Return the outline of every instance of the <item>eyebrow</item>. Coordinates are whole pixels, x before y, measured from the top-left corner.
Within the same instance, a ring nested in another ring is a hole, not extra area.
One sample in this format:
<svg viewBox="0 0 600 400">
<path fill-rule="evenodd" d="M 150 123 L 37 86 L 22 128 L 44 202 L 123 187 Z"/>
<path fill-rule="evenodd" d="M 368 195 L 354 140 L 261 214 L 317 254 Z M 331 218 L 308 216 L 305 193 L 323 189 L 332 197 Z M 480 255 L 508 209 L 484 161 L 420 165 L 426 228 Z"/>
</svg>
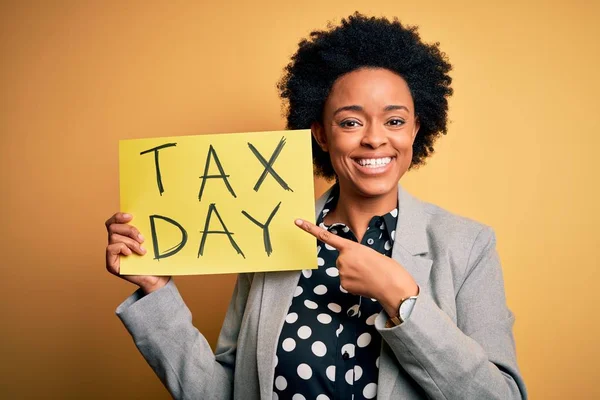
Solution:
<svg viewBox="0 0 600 400">
<path fill-rule="evenodd" d="M 358 105 L 351 105 L 349 106 L 344 106 L 339 108 L 335 110 L 334 115 L 333 113 L 334 116 L 343 111 L 364 111 L 363 107 Z M 408 108 L 406 106 L 400 105 L 389 105 L 384 108 L 385 113 L 386 112 L 396 110 L 404 110 L 408 112 L 410 112 Z"/>
</svg>

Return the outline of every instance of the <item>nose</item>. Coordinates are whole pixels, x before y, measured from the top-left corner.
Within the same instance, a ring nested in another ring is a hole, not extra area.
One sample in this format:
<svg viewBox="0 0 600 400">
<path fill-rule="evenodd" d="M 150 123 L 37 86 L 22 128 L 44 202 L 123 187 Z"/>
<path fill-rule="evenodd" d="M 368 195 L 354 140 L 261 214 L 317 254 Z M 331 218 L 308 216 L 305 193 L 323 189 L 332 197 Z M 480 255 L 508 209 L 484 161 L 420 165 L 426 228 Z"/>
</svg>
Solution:
<svg viewBox="0 0 600 400">
<path fill-rule="evenodd" d="M 374 149 L 386 144 L 388 140 L 387 133 L 383 127 L 378 127 L 373 124 L 369 124 L 363 131 L 363 136 L 360 143 L 364 146 L 369 147 Z"/>
</svg>

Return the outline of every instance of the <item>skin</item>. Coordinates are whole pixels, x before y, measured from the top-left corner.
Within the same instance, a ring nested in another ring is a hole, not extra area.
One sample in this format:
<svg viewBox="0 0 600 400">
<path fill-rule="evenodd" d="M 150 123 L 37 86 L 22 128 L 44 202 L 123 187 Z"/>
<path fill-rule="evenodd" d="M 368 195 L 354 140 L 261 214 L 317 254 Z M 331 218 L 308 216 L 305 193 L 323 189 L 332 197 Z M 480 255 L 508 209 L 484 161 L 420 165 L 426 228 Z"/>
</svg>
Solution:
<svg viewBox="0 0 600 400">
<path fill-rule="evenodd" d="M 320 147 L 329 154 L 340 185 L 340 195 L 337 207 L 326 216 L 325 224 L 339 222 L 346 224 L 360 241 L 365 233 L 370 219 L 375 215 L 383 215 L 395 208 L 397 204 L 397 186 L 400 179 L 409 168 L 412 157 L 412 146 L 420 125 L 414 113 L 414 103 L 407 84 L 400 76 L 386 69 L 363 68 L 344 75 L 335 82 L 323 110 L 323 124 L 315 123 L 311 126 L 312 133 Z M 389 316 L 396 316 L 402 299 L 419 294 L 418 286 L 410 274 L 396 261 L 358 243 L 335 236 L 307 221 L 295 220 L 296 226 L 339 250 L 337 265 L 342 286 L 351 293 L 377 299 Z M 159 289 L 169 281 L 170 277 L 159 276 L 123 276 L 119 274 L 121 256 L 127 256 L 134 252 L 142 256 L 147 252 L 143 247 L 144 238 L 135 227 L 129 224 L 133 218 L 130 214 L 117 213 L 105 222 L 110 239 L 106 251 L 106 267 L 109 272 L 137 285 L 147 294 Z M 376 159 L 390 156 L 391 160 L 387 165 L 372 169 L 360 165 L 357 161 L 361 159 Z"/>
</svg>

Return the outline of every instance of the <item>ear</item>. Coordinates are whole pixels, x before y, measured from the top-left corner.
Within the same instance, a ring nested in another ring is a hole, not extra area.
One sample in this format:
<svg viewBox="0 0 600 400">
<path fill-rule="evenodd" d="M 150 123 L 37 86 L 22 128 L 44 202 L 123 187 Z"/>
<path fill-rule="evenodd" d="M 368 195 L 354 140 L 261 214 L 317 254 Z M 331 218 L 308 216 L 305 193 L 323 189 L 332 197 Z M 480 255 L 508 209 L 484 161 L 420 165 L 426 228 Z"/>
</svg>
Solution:
<svg viewBox="0 0 600 400">
<path fill-rule="evenodd" d="M 414 131 L 412 135 L 412 141 L 414 142 L 415 139 L 420 128 L 420 121 L 418 117 L 419 116 L 415 117 Z"/>
<path fill-rule="evenodd" d="M 328 152 L 327 136 L 326 135 L 323 125 L 318 122 L 313 122 L 311 125 L 311 132 L 315 140 L 319 146 L 324 152 Z"/>
</svg>

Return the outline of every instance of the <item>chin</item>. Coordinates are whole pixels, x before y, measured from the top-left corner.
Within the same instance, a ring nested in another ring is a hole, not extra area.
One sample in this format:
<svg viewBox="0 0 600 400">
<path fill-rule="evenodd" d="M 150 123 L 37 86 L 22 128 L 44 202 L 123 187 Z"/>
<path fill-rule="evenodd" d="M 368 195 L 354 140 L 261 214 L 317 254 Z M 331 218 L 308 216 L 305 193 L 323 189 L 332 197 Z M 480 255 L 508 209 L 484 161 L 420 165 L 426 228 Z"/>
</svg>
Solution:
<svg viewBox="0 0 600 400">
<path fill-rule="evenodd" d="M 379 179 L 367 180 L 362 179 L 356 182 L 352 182 L 351 185 L 355 191 L 359 193 L 362 197 L 371 198 L 380 197 L 384 197 L 391 194 L 395 194 L 397 191 L 398 181 L 394 180 L 387 179 L 383 180 Z"/>
</svg>

